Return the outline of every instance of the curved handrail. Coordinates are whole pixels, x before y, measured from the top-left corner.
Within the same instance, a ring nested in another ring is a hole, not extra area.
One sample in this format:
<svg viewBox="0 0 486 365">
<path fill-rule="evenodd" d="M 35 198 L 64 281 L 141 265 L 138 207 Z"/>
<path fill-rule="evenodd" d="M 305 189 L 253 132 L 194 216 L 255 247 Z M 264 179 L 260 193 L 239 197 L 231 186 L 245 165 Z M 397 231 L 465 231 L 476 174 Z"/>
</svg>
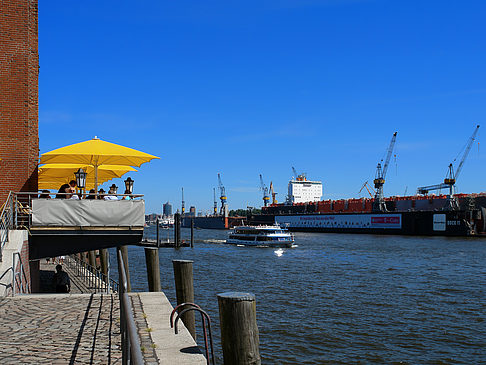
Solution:
<svg viewBox="0 0 486 365">
<path fill-rule="evenodd" d="M 196 307 L 196 308 L 200 308 L 200 306 L 194 303 L 188 302 L 184 302 L 186 303 L 182 303 L 176 306 L 171 313 L 170 318 L 170 327 L 173 328 L 173 317 L 176 311 L 178 311 L 178 309 L 184 306 L 190 305 Z"/>
<path fill-rule="evenodd" d="M 208 314 L 203 310 L 198 307 L 192 306 L 183 310 L 178 314 L 174 323 L 175 334 L 178 334 L 178 330 L 177 325 L 179 318 L 185 313 L 189 311 L 194 310 L 200 312 L 203 324 L 203 329 L 205 345 L 205 349 L 207 362 L 208 365 L 210 364 L 209 355 L 208 342 L 206 326 L 206 319 L 208 322 L 209 335 L 211 350 L 211 357 L 213 365 L 215 364 L 213 342 L 211 324 L 210 318 Z"/>
</svg>

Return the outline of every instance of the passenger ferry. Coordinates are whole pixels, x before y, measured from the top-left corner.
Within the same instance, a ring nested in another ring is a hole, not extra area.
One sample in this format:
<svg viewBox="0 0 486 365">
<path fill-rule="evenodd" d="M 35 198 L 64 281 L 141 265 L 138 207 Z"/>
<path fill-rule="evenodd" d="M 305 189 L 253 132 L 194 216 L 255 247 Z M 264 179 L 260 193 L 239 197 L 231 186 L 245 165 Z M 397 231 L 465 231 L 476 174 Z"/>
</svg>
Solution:
<svg viewBox="0 0 486 365">
<path fill-rule="evenodd" d="M 263 226 L 235 226 L 230 232 L 226 243 L 233 244 L 251 246 L 280 247 L 291 247 L 294 242 L 294 238 L 292 234 L 288 232 L 288 230 L 277 225 L 267 225 Z"/>
</svg>

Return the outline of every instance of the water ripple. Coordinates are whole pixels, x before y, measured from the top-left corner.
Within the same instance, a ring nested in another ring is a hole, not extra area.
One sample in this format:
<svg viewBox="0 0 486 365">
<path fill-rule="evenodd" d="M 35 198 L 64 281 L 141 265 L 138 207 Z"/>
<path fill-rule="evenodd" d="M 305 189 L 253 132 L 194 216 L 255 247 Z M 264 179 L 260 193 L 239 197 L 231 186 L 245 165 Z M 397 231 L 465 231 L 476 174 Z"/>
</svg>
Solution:
<svg viewBox="0 0 486 365">
<path fill-rule="evenodd" d="M 298 247 L 283 250 L 281 256 L 275 255 L 275 249 L 238 247 L 222 244 L 227 232 L 211 230 L 197 230 L 196 234 L 197 242 L 194 249 L 160 249 L 162 287 L 171 302 L 175 303 L 174 283 L 171 259 L 194 259 L 194 275 L 196 302 L 208 311 L 214 323 L 215 347 L 219 349 L 219 320 L 216 294 L 226 291 L 252 291 L 257 297 L 257 320 L 259 324 L 262 364 L 347 364 L 351 363 L 426 364 L 486 363 L 486 297 L 485 293 L 486 281 L 486 245 L 484 240 L 459 238 L 381 236 L 296 233 Z M 147 291 L 144 254 L 142 249 L 134 247 L 129 249 L 132 288 L 142 291 Z M 218 361 L 222 364 L 222 353 L 218 350 Z M 112 252 L 112 267 L 115 260 Z"/>
</svg>

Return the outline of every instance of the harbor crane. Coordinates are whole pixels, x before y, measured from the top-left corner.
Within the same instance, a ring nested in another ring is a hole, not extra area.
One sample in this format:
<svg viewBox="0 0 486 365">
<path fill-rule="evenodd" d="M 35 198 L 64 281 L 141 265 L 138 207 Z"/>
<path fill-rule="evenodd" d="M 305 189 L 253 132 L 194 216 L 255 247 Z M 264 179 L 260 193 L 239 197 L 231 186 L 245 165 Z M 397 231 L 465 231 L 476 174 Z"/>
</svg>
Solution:
<svg viewBox="0 0 486 365">
<path fill-rule="evenodd" d="M 374 194 L 376 193 L 372 186 L 370 185 L 368 181 L 365 181 L 358 193 L 359 195 L 363 189 L 366 189 L 371 198 L 373 198 Z"/>
<path fill-rule="evenodd" d="M 464 150 L 464 152 L 457 167 L 454 172 L 453 162 L 448 165 L 448 171 L 444 180 L 443 183 L 434 185 L 420 187 L 417 189 L 417 193 L 427 195 L 429 191 L 445 189 L 449 189 L 448 199 L 448 203 L 444 209 L 457 209 L 457 202 L 454 198 L 455 190 L 455 184 L 462 170 L 465 161 L 476 138 L 480 125 L 477 125 L 474 130 L 473 134 L 469 138 Z M 456 158 L 452 161 L 455 162 Z"/>
<path fill-rule="evenodd" d="M 220 192 L 221 207 L 220 214 L 225 215 L 226 215 L 227 198 L 225 194 L 225 187 L 223 186 L 221 178 L 219 172 L 218 175 L 218 184 Z"/>
<path fill-rule="evenodd" d="M 263 199 L 264 205 L 266 208 L 270 199 L 267 186 L 265 185 L 261 174 L 259 175 L 260 179 L 260 188 L 263 193 Z"/>
<path fill-rule="evenodd" d="M 213 188 L 213 215 L 217 216 L 217 207 L 216 192 L 216 188 Z"/>
<path fill-rule="evenodd" d="M 276 193 L 273 188 L 273 184 L 271 181 L 270 186 L 270 192 L 272 196 L 272 204 L 278 204 L 276 197 L 277 193 Z"/>
<path fill-rule="evenodd" d="M 298 174 L 295 168 L 293 167 L 292 166 L 292 170 L 296 180 L 299 181 L 304 181 L 308 180 L 306 178 L 306 174 L 304 173 Z"/>
<path fill-rule="evenodd" d="M 396 141 L 397 131 L 393 135 L 388 148 L 386 158 L 384 163 L 382 167 L 383 159 L 378 163 L 375 177 L 374 181 L 374 186 L 376 190 L 375 195 L 375 199 L 373 205 L 373 211 L 377 211 L 382 212 L 386 211 L 386 205 L 384 199 L 383 190 L 383 186 L 385 182 L 385 179 L 390 160 L 394 147 Z"/>
</svg>

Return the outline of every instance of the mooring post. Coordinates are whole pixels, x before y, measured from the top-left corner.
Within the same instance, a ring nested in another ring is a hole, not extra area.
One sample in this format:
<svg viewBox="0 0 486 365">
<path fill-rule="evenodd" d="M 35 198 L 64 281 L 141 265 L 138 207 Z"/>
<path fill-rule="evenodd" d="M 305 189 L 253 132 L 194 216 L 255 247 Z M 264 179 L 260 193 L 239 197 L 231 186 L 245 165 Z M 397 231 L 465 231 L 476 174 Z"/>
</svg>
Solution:
<svg viewBox="0 0 486 365">
<path fill-rule="evenodd" d="M 131 292 L 131 288 L 129 271 L 128 258 L 128 252 L 127 247 L 125 244 L 124 246 L 120 246 L 120 250 L 122 255 L 124 267 L 125 267 L 125 270 L 127 282 L 127 292 Z"/>
<path fill-rule="evenodd" d="M 172 260 L 174 272 L 177 305 L 189 302 L 194 304 L 193 268 L 193 260 Z M 194 339 L 196 341 L 195 322 L 195 311 L 187 311 L 181 318 L 184 324 Z"/>
<path fill-rule="evenodd" d="M 256 302 L 255 297 L 252 293 L 230 292 L 217 294 L 218 299 L 222 346 L 223 352 L 224 364 L 240 365 L 261 364 L 261 360 L 259 350 L 259 334 L 256 319 Z"/>
<path fill-rule="evenodd" d="M 177 244 L 177 239 L 178 241 L 177 235 L 178 231 L 177 229 L 178 213 L 175 213 L 174 216 L 174 245 L 176 248 Z"/>
<path fill-rule="evenodd" d="M 145 254 L 147 274 L 148 286 L 150 292 L 160 292 L 161 290 L 160 276 L 159 257 L 159 249 L 157 248 L 145 247 Z"/>
<path fill-rule="evenodd" d="M 174 233 L 175 243 L 175 247 L 180 247 L 181 241 L 181 217 L 180 213 L 176 213 L 174 216 Z"/>
<path fill-rule="evenodd" d="M 101 271 L 105 276 L 108 283 L 108 249 L 101 249 L 99 250 L 100 254 L 100 261 Z"/>
<path fill-rule="evenodd" d="M 160 247 L 159 232 L 159 218 L 157 218 L 156 221 L 156 246 L 159 247 Z"/>
<path fill-rule="evenodd" d="M 191 218 L 191 232 L 190 247 L 193 248 L 194 246 L 194 218 Z"/>
</svg>

